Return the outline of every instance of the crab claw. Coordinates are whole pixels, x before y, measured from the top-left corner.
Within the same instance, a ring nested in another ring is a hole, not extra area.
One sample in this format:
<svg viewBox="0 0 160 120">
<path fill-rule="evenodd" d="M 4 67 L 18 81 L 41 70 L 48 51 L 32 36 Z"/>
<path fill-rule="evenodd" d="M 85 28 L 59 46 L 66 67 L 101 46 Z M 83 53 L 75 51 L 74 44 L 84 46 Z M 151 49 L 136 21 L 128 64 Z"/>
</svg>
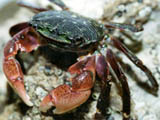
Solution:
<svg viewBox="0 0 160 120">
<path fill-rule="evenodd" d="M 53 90 L 45 97 L 41 103 L 40 108 L 41 111 L 45 112 L 54 105 L 56 108 L 54 112 L 56 114 L 61 114 L 69 111 L 79 106 L 85 102 L 89 97 L 91 93 L 91 90 L 90 90 L 93 86 L 95 78 L 95 57 L 93 56 L 85 59 L 76 63 L 69 68 L 69 72 L 73 74 L 75 73 L 77 74 L 75 77 L 71 78 L 72 86 L 66 85 L 66 84 L 58 86 L 58 87 Z"/>
<path fill-rule="evenodd" d="M 47 110 L 53 106 L 57 107 L 56 108 L 54 111 L 55 114 L 61 114 L 71 110 L 77 107 L 83 103 L 87 100 L 91 93 L 91 91 L 90 90 L 78 92 L 72 91 L 70 86 L 66 85 L 61 85 L 59 86 L 55 89 L 50 92 L 50 94 L 45 97 L 41 103 L 40 108 L 41 111 L 46 112 Z"/>
<path fill-rule="evenodd" d="M 9 59 L 4 59 L 3 64 L 3 70 L 7 78 L 9 83 L 12 87 L 17 93 L 21 98 L 28 106 L 32 106 L 34 104 L 30 101 L 30 97 L 28 96 L 24 87 L 23 77 L 23 73 L 22 73 L 20 65 L 16 60 L 17 59 L 11 58 Z"/>
<path fill-rule="evenodd" d="M 28 106 L 32 106 L 33 104 L 31 101 L 29 96 L 28 96 L 26 91 L 24 87 L 24 78 L 23 73 L 21 67 L 19 63 L 16 59 L 15 56 L 17 55 L 18 51 L 30 52 L 36 48 L 40 45 L 38 39 L 39 41 L 39 37 L 38 35 L 34 30 L 32 27 L 27 27 L 27 26 L 27 23 L 23 23 L 18 25 L 17 25 L 12 28 L 11 29 L 11 35 L 13 35 L 12 40 L 8 41 L 8 42 L 4 48 L 4 53 L 3 66 L 3 70 L 7 78 L 9 83 L 18 94 L 21 98 Z M 17 30 L 15 31 L 13 31 L 13 28 L 17 28 Z M 26 26 L 20 26 L 23 24 L 25 24 Z M 24 27 L 25 29 L 22 28 Z"/>
</svg>

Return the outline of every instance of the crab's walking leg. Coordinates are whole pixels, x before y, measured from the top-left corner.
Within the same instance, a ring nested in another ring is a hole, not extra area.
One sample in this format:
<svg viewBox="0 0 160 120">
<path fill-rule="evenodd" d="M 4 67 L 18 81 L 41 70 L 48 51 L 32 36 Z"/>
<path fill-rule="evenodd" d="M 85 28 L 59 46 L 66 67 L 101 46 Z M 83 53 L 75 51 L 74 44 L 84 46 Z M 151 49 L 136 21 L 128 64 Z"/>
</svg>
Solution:
<svg viewBox="0 0 160 120">
<path fill-rule="evenodd" d="M 64 3 L 62 0 L 48 0 L 51 2 L 55 4 L 64 10 L 68 10 L 69 9 Z"/>
<path fill-rule="evenodd" d="M 101 91 L 100 95 L 98 99 L 97 106 L 97 111 L 95 115 L 95 120 L 97 120 L 101 118 L 101 119 L 105 119 L 110 116 L 107 114 L 110 102 L 110 92 L 111 86 L 109 76 L 109 67 L 106 61 L 104 56 L 100 55 L 97 59 L 96 66 L 96 71 L 98 76 L 101 80 Z"/>
<path fill-rule="evenodd" d="M 24 0 L 20 1 L 19 1 L 16 3 L 20 6 L 31 9 L 33 11 L 36 13 L 43 12 L 43 11 L 47 11 L 50 10 L 46 8 L 42 8 L 32 3 L 24 1 Z"/>
<path fill-rule="evenodd" d="M 123 30 L 129 30 L 133 32 L 138 32 L 143 30 L 143 27 L 138 26 L 134 26 L 130 24 L 124 24 L 118 23 L 114 23 L 108 22 L 110 23 L 104 23 L 105 27 L 107 28 L 111 28 Z"/>
<path fill-rule="evenodd" d="M 107 59 L 116 75 L 120 82 L 121 82 L 122 86 L 123 96 L 122 94 L 123 104 L 123 120 L 129 120 L 130 110 L 130 105 L 131 107 L 130 100 L 130 92 L 126 77 L 125 76 L 124 74 L 118 65 L 114 55 L 113 56 L 113 52 L 109 49 L 107 51 Z"/>
<path fill-rule="evenodd" d="M 58 86 L 58 87 L 53 90 L 45 97 L 41 103 L 40 108 L 41 111 L 45 112 L 54 105 L 56 108 L 54 112 L 56 114 L 61 114 L 71 110 L 79 106 L 87 100 L 91 93 L 91 90 L 90 90 L 93 86 L 95 78 L 95 57 L 93 56 L 85 59 L 74 64 L 70 67 L 68 71 L 72 74 L 76 74 L 76 76 L 70 79 L 72 83 L 72 86 L 66 85 L 66 84 Z"/>
<path fill-rule="evenodd" d="M 30 52 L 34 49 L 39 46 L 38 39 L 38 35 L 34 32 L 33 28 L 29 27 L 28 27 L 17 34 L 13 36 L 13 39 L 9 41 L 6 45 L 4 49 L 3 69 L 3 70 L 7 78 L 9 83 L 19 95 L 22 99 L 27 105 L 32 106 L 32 102 L 30 100 L 29 96 L 28 96 L 24 87 L 24 77 L 22 72 L 21 67 L 19 63 L 15 58 L 15 56 L 19 50 L 20 51 Z"/>
<path fill-rule="evenodd" d="M 112 38 L 111 42 L 114 46 L 125 54 L 131 61 L 145 73 L 149 79 L 153 87 L 153 89 L 156 93 L 157 91 L 159 86 L 155 78 L 152 74 L 150 70 L 146 67 L 140 59 L 139 59 L 128 49 L 119 41 L 115 38 Z"/>
<path fill-rule="evenodd" d="M 33 12 L 37 13 L 45 11 L 52 10 L 48 8 L 43 8 L 36 5 L 32 3 L 24 1 L 24 0 L 20 1 L 19 1 L 16 3 L 20 6 L 31 9 Z M 69 10 L 69 8 L 60 0 L 48 0 L 51 2 L 55 4 L 61 8 L 61 9 L 65 10 Z"/>
</svg>

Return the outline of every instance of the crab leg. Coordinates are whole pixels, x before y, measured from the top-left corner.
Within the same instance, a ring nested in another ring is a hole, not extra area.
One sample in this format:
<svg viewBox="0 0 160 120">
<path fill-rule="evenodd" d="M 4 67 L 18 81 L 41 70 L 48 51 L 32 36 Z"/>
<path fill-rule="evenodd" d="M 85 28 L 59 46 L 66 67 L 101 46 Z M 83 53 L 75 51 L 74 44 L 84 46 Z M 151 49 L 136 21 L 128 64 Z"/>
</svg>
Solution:
<svg viewBox="0 0 160 120">
<path fill-rule="evenodd" d="M 23 0 L 24 1 L 18 1 L 17 4 L 22 7 L 28 8 L 32 10 L 36 13 L 43 12 L 43 11 L 47 11 L 50 10 L 46 8 L 42 8 L 32 3 L 28 2 L 27 2 Z"/>
<path fill-rule="evenodd" d="M 64 3 L 62 0 L 48 0 L 51 2 L 55 4 L 64 10 L 68 10 L 69 9 Z"/>
<path fill-rule="evenodd" d="M 131 107 L 130 100 L 130 92 L 126 77 L 118 65 L 114 55 L 113 56 L 113 52 L 109 49 L 108 48 L 107 53 L 106 57 L 107 55 L 107 60 L 110 64 L 118 79 L 121 83 L 122 85 L 122 89 L 123 93 L 122 97 L 123 101 L 123 120 L 129 120 L 130 110 L 130 105 Z"/>
<path fill-rule="evenodd" d="M 52 10 L 48 8 L 42 8 L 32 3 L 24 1 L 18 1 L 17 3 L 19 6 L 31 9 L 33 12 L 37 13 L 45 11 Z M 60 8 L 64 10 L 68 10 L 69 8 L 60 0 L 48 0 L 51 2 L 55 4 L 60 7 Z"/>
<path fill-rule="evenodd" d="M 143 27 L 138 26 L 134 26 L 130 24 L 124 24 L 118 23 L 114 23 L 108 22 L 110 23 L 104 23 L 105 27 L 107 28 L 111 28 L 123 30 L 129 30 L 133 32 L 138 32 L 143 30 Z"/>
<path fill-rule="evenodd" d="M 97 111 L 95 115 L 95 119 L 98 120 L 99 118 L 99 116 L 104 117 L 106 117 L 104 118 L 105 120 L 107 116 L 108 117 L 110 115 L 107 115 L 108 110 L 110 102 L 110 92 L 111 86 L 109 78 L 108 80 L 109 74 L 109 67 L 107 62 L 106 61 L 104 56 L 100 55 L 97 60 L 96 65 L 96 71 L 98 76 L 101 80 L 101 91 L 100 95 L 98 99 L 97 106 Z"/>
<path fill-rule="evenodd" d="M 9 83 L 19 95 L 22 99 L 27 105 L 32 106 L 32 102 L 30 100 L 29 96 L 28 96 L 24 87 L 24 78 L 23 73 L 21 67 L 19 63 L 15 58 L 15 56 L 19 50 L 21 51 L 30 52 L 34 49 L 38 47 L 39 45 L 38 39 L 38 35 L 34 32 L 33 28 L 29 27 L 25 29 L 13 36 L 13 39 L 9 41 L 6 45 L 4 49 L 3 69 L 3 70 L 7 78 Z"/>
<path fill-rule="evenodd" d="M 139 59 L 128 49 L 119 41 L 115 38 L 112 38 L 111 42 L 114 46 L 125 54 L 131 61 L 145 73 L 149 79 L 153 87 L 153 90 L 156 92 L 157 91 L 159 86 L 155 78 L 152 74 L 150 70 L 146 67 L 140 59 Z"/>
<path fill-rule="evenodd" d="M 45 112 L 54 105 L 56 108 L 54 112 L 56 114 L 61 114 L 71 110 L 79 106 L 86 101 L 89 97 L 91 93 L 91 90 L 90 90 L 93 86 L 95 78 L 95 56 L 91 56 L 93 57 L 88 57 L 74 64 L 70 67 L 68 71 L 72 74 L 75 74 L 76 76 L 72 78 L 70 78 L 71 83 L 72 81 L 72 86 L 66 85 L 66 84 L 58 86 L 58 87 L 53 90 L 45 97 L 41 103 L 40 108 L 41 111 Z"/>
</svg>

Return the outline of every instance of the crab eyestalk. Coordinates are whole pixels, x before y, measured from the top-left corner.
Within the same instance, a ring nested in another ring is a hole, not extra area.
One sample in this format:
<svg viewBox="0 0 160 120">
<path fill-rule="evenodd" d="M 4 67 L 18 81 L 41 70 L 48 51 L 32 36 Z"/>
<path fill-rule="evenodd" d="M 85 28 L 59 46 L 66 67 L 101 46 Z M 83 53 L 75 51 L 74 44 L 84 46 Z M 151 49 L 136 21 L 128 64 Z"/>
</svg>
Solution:
<svg viewBox="0 0 160 120">
<path fill-rule="evenodd" d="M 54 105 L 56 108 L 54 112 L 56 114 L 61 114 L 69 111 L 79 106 L 85 102 L 89 97 L 91 93 L 91 90 L 90 90 L 93 86 L 95 79 L 95 56 L 90 56 L 92 57 L 87 57 L 87 58 L 74 64 L 70 67 L 68 71 L 72 74 L 76 74 L 76 76 L 72 78 L 71 77 L 72 85 L 73 86 L 66 85 L 66 84 L 58 86 L 58 87 L 53 90 L 45 97 L 41 103 L 40 108 L 41 111 L 45 112 Z"/>
</svg>

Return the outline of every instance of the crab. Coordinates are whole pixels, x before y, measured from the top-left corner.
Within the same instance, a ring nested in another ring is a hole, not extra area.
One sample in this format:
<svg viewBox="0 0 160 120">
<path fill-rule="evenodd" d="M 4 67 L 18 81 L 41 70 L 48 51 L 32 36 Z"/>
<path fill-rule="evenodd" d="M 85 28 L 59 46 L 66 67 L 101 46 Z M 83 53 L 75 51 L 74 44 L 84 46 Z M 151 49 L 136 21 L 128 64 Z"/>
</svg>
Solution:
<svg viewBox="0 0 160 120">
<path fill-rule="evenodd" d="M 53 10 L 46 8 L 42 8 L 32 5 L 27 4 L 23 2 L 17 3 L 21 6 L 29 8 L 36 13 L 29 22 L 25 22 L 21 23 L 15 25 L 10 28 L 10 34 L 13 38 L 5 45 L 4 49 L 3 70 L 11 86 L 25 103 L 29 106 L 33 106 L 32 102 L 24 87 L 24 74 L 20 65 L 18 61 L 15 57 L 19 51 L 28 53 L 34 50 L 40 46 L 49 46 L 50 48 L 58 50 L 62 52 L 72 52 L 83 55 L 78 58 L 76 63 L 72 65 L 68 68 L 68 72 L 72 75 L 68 79 L 71 83 L 70 85 L 66 84 L 61 85 L 54 89 L 50 91 L 46 97 L 45 96 L 40 105 L 40 111 L 45 112 L 53 106 L 57 107 L 54 112 L 56 114 L 62 114 L 67 112 L 77 107 L 86 102 L 90 95 L 96 79 L 96 77 L 100 78 L 102 82 L 102 91 L 98 101 L 97 108 L 103 109 L 105 105 L 103 107 L 98 103 L 102 101 L 106 102 L 109 97 L 111 83 L 110 85 L 111 80 L 109 76 L 111 68 L 114 72 L 121 84 L 123 95 L 122 94 L 123 106 L 122 111 L 124 120 L 128 120 L 130 117 L 131 106 L 130 97 L 130 92 L 126 77 L 121 68 L 116 57 L 112 51 L 109 47 L 109 45 L 113 46 L 123 53 L 138 67 L 146 74 L 150 81 L 154 91 L 158 91 L 158 84 L 156 80 L 149 69 L 120 41 L 115 37 L 114 37 L 107 32 L 108 29 L 112 29 L 129 30 L 133 32 L 138 32 L 143 30 L 142 28 L 133 25 L 107 22 L 98 22 L 90 18 L 85 17 L 73 12 L 69 11 L 69 9 L 62 1 L 58 0 L 51 0 L 49 1 L 57 5 L 62 9 L 61 11 Z M 102 53 L 101 49 L 105 48 L 105 53 Z"/>
</svg>

